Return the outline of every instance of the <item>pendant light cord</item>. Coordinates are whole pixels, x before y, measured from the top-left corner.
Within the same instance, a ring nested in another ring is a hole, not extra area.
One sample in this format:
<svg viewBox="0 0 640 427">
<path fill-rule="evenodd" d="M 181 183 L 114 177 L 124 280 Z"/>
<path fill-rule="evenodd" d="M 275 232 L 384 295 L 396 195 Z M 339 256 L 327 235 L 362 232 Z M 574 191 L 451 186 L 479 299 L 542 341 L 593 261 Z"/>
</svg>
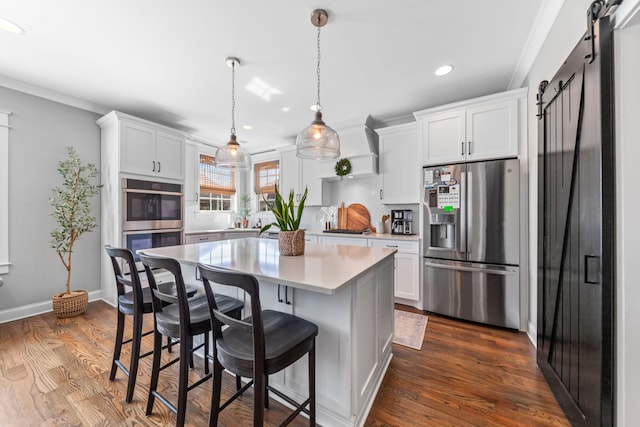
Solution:
<svg viewBox="0 0 640 427">
<path fill-rule="evenodd" d="M 235 135 L 236 132 L 235 127 L 235 64 L 235 60 L 233 60 L 232 63 L 232 106 L 231 115 L 232 121 L 231 134 Z"/>
<path fill-rule="evenodd" d="M 319 14 L 318 18 L 317 33 L 317 95 L 316 112 L 320 112 L 322 108 L 320 102 L 320 62 L 321 58 L 320 47 L 320 35 L 321 27 L 320 23 L 321 21 L 321 17 Z"/>
</svg>

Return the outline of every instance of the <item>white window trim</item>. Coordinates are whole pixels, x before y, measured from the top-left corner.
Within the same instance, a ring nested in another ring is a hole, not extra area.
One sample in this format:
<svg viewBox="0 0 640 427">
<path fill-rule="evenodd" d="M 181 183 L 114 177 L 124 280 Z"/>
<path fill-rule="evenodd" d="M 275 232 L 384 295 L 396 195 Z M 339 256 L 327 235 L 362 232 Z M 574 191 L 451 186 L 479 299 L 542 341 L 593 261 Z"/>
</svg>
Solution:
<svg viewBox="0 0 640 427">
<path fill-rule="evenodd" d="M 0 274 L 7 274 L 9 271 L 9 232 L 8 209 L 8 203 L 9 199 L 8 195 L 9 165 L 8 157 L 9 153 L 9 118 L 10 112 L 0 111 Z"/>
</svg>

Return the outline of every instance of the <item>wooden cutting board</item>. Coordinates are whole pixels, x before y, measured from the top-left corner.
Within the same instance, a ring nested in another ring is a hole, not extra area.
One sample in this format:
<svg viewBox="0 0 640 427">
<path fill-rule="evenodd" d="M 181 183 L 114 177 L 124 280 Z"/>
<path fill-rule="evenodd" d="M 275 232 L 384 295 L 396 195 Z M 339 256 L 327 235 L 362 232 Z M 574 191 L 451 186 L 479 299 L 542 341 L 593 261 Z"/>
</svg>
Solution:
<svg viewBox="0 0 640 427">
<path fill-rule="evenodd" d="M 373 232 L 377 232 L 370 222 L 370 215 L 368 209 L 364 205 L 357 203 L 352 203 L 346 210 L 346 229 L 352 230 L 356 230 L 360 231 L 365 229 L 369 229 Z"/>
</svg>

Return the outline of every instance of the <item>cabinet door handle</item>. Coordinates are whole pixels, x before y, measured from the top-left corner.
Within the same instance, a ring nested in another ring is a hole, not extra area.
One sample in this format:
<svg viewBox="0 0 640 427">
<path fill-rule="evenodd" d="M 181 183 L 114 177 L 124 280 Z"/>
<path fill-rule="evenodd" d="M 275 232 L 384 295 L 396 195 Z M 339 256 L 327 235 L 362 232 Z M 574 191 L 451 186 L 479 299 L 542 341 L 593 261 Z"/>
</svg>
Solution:
<svg viewBox="0 0 640 427">
<path fill-rule="evenodd" d="M 388 244 L 384 246 L 392 248 L 398 248 L 398 245 L 392 245 Z"/>
<path fill-rule="evenodd" d="M 472 149 L 472 141 L 469 141 L 468 144 L 468 155 L 471 155 Z"/>
<path fill-rule="evenodd" d="M 155 159 L 153 162 L 152 160 L 153 165 L 152 167 L 152 171 L 155 172 L 155 166 L 156 168 L 155 163 L 156 165 Z"/>
<path fill-rule="evenodd" d="M 287 305 L 291 305 L 291 302 L 288 297 L 288 286 L 285 286 L 285 301 Z"/>
<path fill-rule="evenodd" d="M 383 200 L 383 189 L 380 189 L 379 194 L 380 201 L 381 200 Z"/>
<path fill-rule="evenodd" d="M 161 167 L 161 163 L 162 162 L 158 161 L 158 173 L 160 173 Z"/>
<path fill-rule="evenodd" d="M 279 283 L 277 291 L 277 296 L 278 302 L 282 303 L 285 301 L 281 298 L 280 293 L 280 289 L 281 285 Z"/>
<path fill-rule="evenodd" d="M 464 156 L 464 142 L 461 142 L 461 156 Z"/>
<path fill-rule="evenodd" d="M 199 194 L 197 191 L 195 194 L 195 201 L 198 202 L 199 198 Z"/>
</svg>

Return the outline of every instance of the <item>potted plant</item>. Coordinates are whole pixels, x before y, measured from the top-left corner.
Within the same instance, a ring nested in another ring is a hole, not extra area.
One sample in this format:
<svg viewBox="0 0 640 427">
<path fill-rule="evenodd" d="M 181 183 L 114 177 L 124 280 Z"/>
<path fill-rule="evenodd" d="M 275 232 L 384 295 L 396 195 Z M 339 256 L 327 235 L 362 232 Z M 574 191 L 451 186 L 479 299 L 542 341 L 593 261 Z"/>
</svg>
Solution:
<svg viewBox="0 0 640 427">
<path fill-rule="evenodd" d="M 240 203 L 241 207 L 237 210 L 242 220 L 242 228 L 248 228 L 248 221 L 249 223 L 248 217 L 251 213 L 250 203 L 252 200 L 252 196 L 244 192 L 240 197 Z"/>
<path fill-rule="evenodd" d="M 73 147 L 67 147 L 68 155 L 67 159 L 59 162 L 58 171 L 63 179 L 62 187 L 54 187 L 53 195 L 50 199 L 50 204 L 53 209 L 52 216 L 57 221 L 57 228 L 51 232 L 50 244 L 56 251 L 67 272 L 66 291 L 52 296 L 53 310 L 57 317 L 70 317 L 83 313 L 88 303 L 88 294 L 86 290 L 71 291 L 70 285 L 72 269 L 72 257 L 74 244 L 79 237 L 97 227 L 96 218 L 92 215 L 90 202 L 93 197 L 99 193 L 101 185 L 94 184 L 93 180 L 99 175 L 95 164 L 82 162 Z"/>
<path fill-rule="evenodd" d="M 299 229 L 300 224 L 305 201 L 306 201 L 308 191 L 307 187 L 296 209 L 294 202 L 294 192 L 291 188 L 289 195 L 288 202 L 282 197 L 276 184 L 275 191 L 275 200 L 272 204 L 265 199 L 266 204 L 275 217 L 275 222 L 267 224 L 261 228 L 260 233 L 268 230 L 274 225 L 280 228 L 279 239 L 280 255 L 304 255 L 304 230 Z"/>
</svg>

